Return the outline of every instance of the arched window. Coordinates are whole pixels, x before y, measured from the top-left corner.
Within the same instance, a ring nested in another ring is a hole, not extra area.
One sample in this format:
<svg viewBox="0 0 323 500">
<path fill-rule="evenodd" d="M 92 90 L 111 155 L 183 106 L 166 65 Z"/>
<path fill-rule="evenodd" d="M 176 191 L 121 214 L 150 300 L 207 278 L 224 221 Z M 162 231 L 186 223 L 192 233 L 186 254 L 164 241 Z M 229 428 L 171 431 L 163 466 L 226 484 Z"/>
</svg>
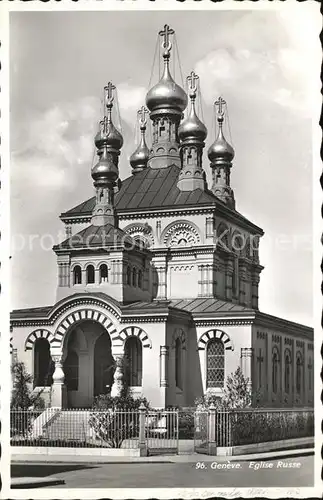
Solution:
<svg viewBox="0 0 323 500">
<path fill-rule="evenodd" d="M 126 383 L 129 387 L 138 386 L 142 386 L 142 345 L 140 340 L 136 337 L 132 336 L 126 340 L 125 349 L 125 377 Z"/>
<path fill-rule="evenodd" d="M 108 266 L 105 264 L 101 264 L 99 269 L 100 277 L 100 283 L 104 283 L 108 282 Z"/>
<path fill-rule="evenodd" d="M 50 351 L 50 346 L 48 340 L 44 338 L 39 338 L 35 341 L 34 348 L 34 387 L 38 387 L 51 386 L 53 381 L 52 377 L 54 370 L 54 364 L 51 358 Z"/>
<path fill-rule="evenodd" d="M 278 379 L 279 359 L 279 354 L 278 350 L 275 346 L 273 349 L 272 356 L 272 390 L 275 395 L 278 391 Z"/>
<path fill-rule="evenodd" d="M 296 356 L 296 390 L 298 394 L 301 394 L 302 390 L 302 375 L 303 363 L 302 356 L 300 352 L 298 352 Z"/>
<path fill-rule="evenodd" d="M 81 284 L 82 282 L 82 276 L 81 267 L 78 265 L 76 265 L 73 270 L 73 284 L 76 285 Z"/>
<path fill-rule="evenodd" d="M 224 346 L 221 340 L 217 339 L 212 339 L 207 346 L 207 388 L 217 387 L 224 388 L 224 373 L 225 353 Z"/>
<path fill-rule="evenodd" d="M 137 285 L 137 272 L 135 268 L 133 268 L 132 277 L 132 284 L 135 288 Z"/>
<path fill-rule="evenodd" d="M 177 338 L 175 344 L 175 377 L 176 387 L 182 389 L 182 344 L 180 338 Z"/>
<path fill-rule="evenodd" d="M 86 271 L 87 280 L 87 284 L 94 284 L 95 282 L 95 273 L 94 266 L 90 264 L 90 265 L 87 266 Z"/>
<path fill-rule="evenodd" d="M 138 275 L 138 287 L 142 289 L 143 285 L 143 277 L 142 272 L 143 271 L 139 270 Z"/>
<path fill-rule="evenodd" d="M 308 377 L 309 387 L 309 391 L 312 391 L 312 382 L 313 366 L 312 360 L 313 359 L 309 358 L 308 367 Z"/>
<path fill-rule="evenodd" d="M 71 349 L 68 354 L 64 363 L 65 383 L 68 391 L 78 391 L 79 366 L 79 361 L 77 352 Z"/>
<path fill-rule="evenodd" d="M 289 349 L 285 349 L 284 364 L 284 383 L 285 391 L 288 395 L 290 391 L 291 371 L 291 354 Z"/>
<path fill-rule="evenodd" d="M 131 270 L 129 266 L 127 268 L 127 274 L 126 281 L 127 285 L 129 285 L 130 287 L 131 283 Z"/>
</svg>

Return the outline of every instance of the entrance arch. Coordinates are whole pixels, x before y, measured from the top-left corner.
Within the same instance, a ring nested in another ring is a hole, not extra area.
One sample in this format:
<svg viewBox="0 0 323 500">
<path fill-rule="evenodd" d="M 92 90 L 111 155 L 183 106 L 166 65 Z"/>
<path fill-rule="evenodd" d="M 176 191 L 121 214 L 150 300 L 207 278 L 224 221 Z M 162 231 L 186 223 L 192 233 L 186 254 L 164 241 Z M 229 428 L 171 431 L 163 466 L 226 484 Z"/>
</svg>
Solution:
<svg viewBox="0 0 323 500">
<path fill-rule="evenodd" d="M 102 394 L 109 394 L 113 383 L 113 379 L 115 368 L 114 360 L 112 356 L 111 347 L 111 340 L 109 334 L 105 331 L 95 340 L 94 351 L 94 397 L 98 396 Z"/>
</svg>

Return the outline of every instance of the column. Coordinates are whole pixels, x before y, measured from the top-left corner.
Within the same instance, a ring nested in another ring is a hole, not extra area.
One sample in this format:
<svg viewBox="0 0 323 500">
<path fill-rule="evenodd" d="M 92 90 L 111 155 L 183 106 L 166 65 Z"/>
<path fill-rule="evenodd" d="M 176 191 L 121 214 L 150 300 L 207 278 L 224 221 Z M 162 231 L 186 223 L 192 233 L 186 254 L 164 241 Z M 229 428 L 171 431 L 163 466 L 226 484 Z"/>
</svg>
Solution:
<svg viewBox="0 0 323 500">
<path fill-rule="evenodd" d="M 164 266 L 160 267 L 156 267 L 156 269 L 158 277 L 158 286 L 157 297 L 155 297 L 159 300 L 164 300 L 167 298 L 166 281 L 166 268 L 167 267 Z"/>
<path fill-rule="evenodd" d="M 161 222 L 162 221 L 158 220 L 156 222 L 156 238 L 158 243 L 161 244 L 160 238 L 161 236 Z"/>
<path fill-rule="evenodd" d="M 251 307 L 254 309 L 258 310 L 258 290 L 260 279 L 259 275 L 254 273 L 252 273 L 251 278 Z"/>
<path fill-rule="evenodd" d="M 214 218 L 212 217 L 207 217 L 206 220 L 206 229 L 205 227 L 206 234 L 206 238 L 213 238 L 214 234 Z"/>
<path fill-rule="evenodd" d="M 123 386 L 123 369 L 122 371 L 123 363 L 123 353 L 115 354 L 112 352 L 113 356 L 115 360 L 115 369 L 114 378 L 111 390 L 111 396 L 113 397 L 117 397 L 121 395 L 121 393 Z"/>
<path fill-rule="evenodd" d="M 239 303 L 243 305 L 247 305 L 246 302 L 246 286 L 247 272 L 247 268 L 246 264 L 242 262 L 239 268 L 240 280 L 239 299 Z"/>
<path fill-rule="evenodd" d="M 241 348 L 241 369 L 243 374 L 248 380 L 248 390 L 252 390 L 252 363 L 253 349 L 251 348 Z"/>
<path fill-rule="evenodd" d="M 53 376 L 53 382 L 51 392 L 52 390 L 51 401 L 51 407 L 63 408 L 67 406 L 67 396 L 66 387 L 64 384 L 65 373 L 64 375 L 63 367 L 62 354 L 51 355 L 55 365 Z"/>
<path fill-rule="evenodd" d="M 168 387 L 168 367 L 169 347 L 167 346 L 160 346 L 160 387 Z"/>
<path fill-rule="evenodd" d="M 209 408 L 208 417 L 208 454 L 211 455 L 216 455 L 217 453 L 216 431 L 216 409 L 215 407 L 212 403 Z"/>
<path fill-rule="evenodd" d="M 202 265 L 198 265 L 198 297 L 203 297 L 203 272 L 204 266 Z"/>
</svg>

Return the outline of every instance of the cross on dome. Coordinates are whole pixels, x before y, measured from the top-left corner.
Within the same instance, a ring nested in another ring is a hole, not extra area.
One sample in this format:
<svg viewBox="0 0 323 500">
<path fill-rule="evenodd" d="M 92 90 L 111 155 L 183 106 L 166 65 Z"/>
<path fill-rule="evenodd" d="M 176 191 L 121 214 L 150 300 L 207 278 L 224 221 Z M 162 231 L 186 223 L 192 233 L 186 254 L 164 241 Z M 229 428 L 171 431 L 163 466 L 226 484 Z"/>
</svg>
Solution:
<svg viewBox="0 0 323 500">
<path fill-rule="evenodd" d="M 224 116 L 224 113 L 223 106 L 226 105 L 226 101 L 220 96 L 216 102 L 215 100 L 215 104 L 217 107 L 217 111 L 219 116 L 222 117 Z"/>
<path fill-rule="evenodd" d="M 142 106 L 138 111 L 139 123 L 141 127 L 144 127 L 146 124 L 147 123 L 146 116 L 149 112 L 147 108 L 144 106 Z"/>
<path fill-rule="evenodd" d="M 193 71 L 192 70 L 190 74 L 187 78 L 188 83 L 189 81 L 189 90 L 193 92 L 196 92 L 197 88 L 197 83 L 199 79 L 198 75 Z"/>
<path fill-rule="evenodd" d="M 174 34 L 175 33 L 173 29 L 171 29 L 166 23 L 164 26 L 164 29 L 159 32 L 159 35 L 163 37 L 164 39 L 162 45 L 162 46 L 165 50 L 165 55 L 169 54 L 170 51 L 172 47 L 172 44 L 169 38 L 169 36 Z"/>
<path fill-rule="evenodd" d="M 112 104 L 113 98 L 113 92 L 115 89 L 116 88 L 115 85 L 113 85 L 111 81 L 109 82 L 108 82 L 107 86 L 104 87 L 105 94 L 105 98 L 107 102 L 107 104 Z"/>
</svg>

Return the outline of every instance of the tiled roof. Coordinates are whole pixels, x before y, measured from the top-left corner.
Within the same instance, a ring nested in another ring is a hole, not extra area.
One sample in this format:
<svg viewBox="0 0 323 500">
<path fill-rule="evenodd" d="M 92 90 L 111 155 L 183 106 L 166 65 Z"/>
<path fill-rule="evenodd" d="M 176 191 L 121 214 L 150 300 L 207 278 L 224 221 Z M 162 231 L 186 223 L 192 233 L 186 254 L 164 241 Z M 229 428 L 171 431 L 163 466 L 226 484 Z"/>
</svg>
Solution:
<svg viewBox="0 0 323 500">
<path fill-rule="evenodd" d="M 124 180 L 120 191 L 116 194 L 115 203 L 117 211 L 134 210 L 138 209 L 174 207 L 201 205 L 208 205 L 216 203 L 221 204 L 223 203 L 209 191 L 205 191 L 198 189 L 191 192 L 181 192 L 177 186 L 177 181 L 180 170 L 180 168 L 174 165 L 166 168 L 154 169 L 148 168 Z M 95 204 L 95 196 L 60 215 L 62 216 L 83 215 L 91 215 L 93 209 Z"/>
<path fill-rule="evenodd" d="M 134 247 L 138 246 L 136 242 L 126 233 L 120 229 L 116 228 L 109 224 L 104 225 L 106 226 L 95 226 L 91 225 L 65 240 L 61 244 L 54 246 L 54 250 L 63 249 L 76 249 L 86 247 L 107 247 L 117 245 L 124 245 Z"/>
<path fill-rule="evenodd" d="M 228 313 L 250 313 L 255 312 L 251 309 L 231 302 L 228 302 L 214 298 L 198 298 L 196 299 L 180 299 L 171 301 L 171 307 L 183 310 L 189 312 L 194 315 L 197 314 Z"/>
<path fill-rule="evenodd" d="M 53 307 L 54 306 L 42 306 L 44 307 L 40 307 L 21 309 L 16 309 L 11 312 L 10 317 L 12 319 L 19 319 L 39 317 L 39 318 L 46 317 L 49 313 Z"/>
</svg>

